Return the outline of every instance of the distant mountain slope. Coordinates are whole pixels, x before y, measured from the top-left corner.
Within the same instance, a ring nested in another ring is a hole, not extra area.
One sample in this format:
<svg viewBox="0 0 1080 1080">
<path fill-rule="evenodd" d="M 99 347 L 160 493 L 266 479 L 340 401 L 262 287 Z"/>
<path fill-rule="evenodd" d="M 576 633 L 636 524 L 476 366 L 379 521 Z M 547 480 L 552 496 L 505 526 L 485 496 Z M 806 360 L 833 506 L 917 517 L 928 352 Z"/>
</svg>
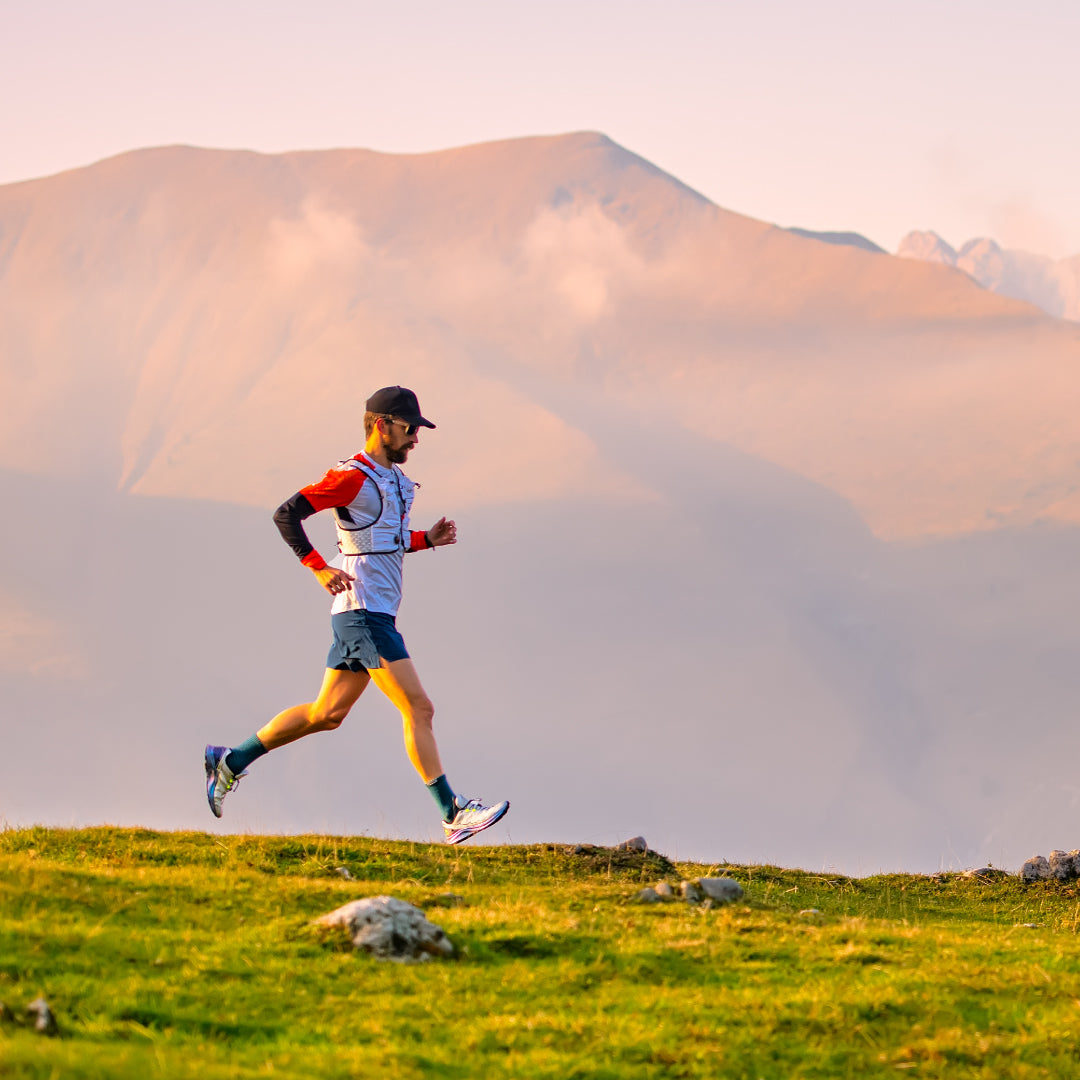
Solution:
<svg viewBox="0 0 1080 1080">
<path fill-rule="evenodd" d="M 983 238 L 970 240 L 957 251 L 935 233 L 914 231 L 901 241 L 897 251 L 898 256 L 943 263 L 963 270 L 984 287 L 1002 295 L 1031 302 L 1053 316 L 1080 322 L 1080 255 L 1057 260 L 1024 251 L 1002 249 L 993 239 Z"/>
<path fill-rule="evenodd" d="M 856 232 L 844 231 L 816 231 L 795 227 L 788 227 L 787 231 L 802 237 L 832 244 L 851 246 L 874 253 L 885 254 L 885 250 L 866 237 Z"/>
<path fill-rule="evenodd" d="M 847 498 L 881 536 L 947 534 L 1043 519 L 1080 519 L 1076 332 L 943 269 L 806 239 L 717 207 L 659 169 L 600 135 L 581 132 L 409 156 L 350 150 L 271 155 L 174 147 L 135 152 L 53 177 L 0 188 L 0 392 L 5 403 L 0 465 L 55 476 L 96 476 L 127 490 L 269 505 L 340 452 L 367 388 L 387 382 L 414 382 L 445 427 L 436 479 L 459 499 L 474 502 L 571 494 L 590 486 L 647 499 L 630 466 L 604 459 L 604 401 L 618 402 L 648 424 L 659 418 L 793 470 Z M 501 451 L 484 453 L 465 430 L 480 416 Z"/>
</svg>

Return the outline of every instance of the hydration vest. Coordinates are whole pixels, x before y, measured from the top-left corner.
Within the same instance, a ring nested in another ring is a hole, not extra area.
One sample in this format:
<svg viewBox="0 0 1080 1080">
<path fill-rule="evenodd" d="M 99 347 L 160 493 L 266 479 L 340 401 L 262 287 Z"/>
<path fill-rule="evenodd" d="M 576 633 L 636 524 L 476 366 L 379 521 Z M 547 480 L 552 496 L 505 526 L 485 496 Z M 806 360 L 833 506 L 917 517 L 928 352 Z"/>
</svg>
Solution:
<svg viewBox="0 0 1080 1080">
<path fill-rule="evenodd" d="M 379 496 L 380 504 L 377 518 L 365 523 L 358 523 L 354 518 L 350 507 L 333 508 L 337 534 L 339 551 L 346 555 L 387 554 L 408 549 L 410 545 L 409 516 L 417 485 L 393 465 L 389 475 L 381 474 L 361 460 L 354 458 L 339 463 L 341 467 L 357 469 L 363 472 L 372 483 Z M 399 504 L 401 508 L 400 517 L 395 512 L 394 507 Z"/>
</svg>

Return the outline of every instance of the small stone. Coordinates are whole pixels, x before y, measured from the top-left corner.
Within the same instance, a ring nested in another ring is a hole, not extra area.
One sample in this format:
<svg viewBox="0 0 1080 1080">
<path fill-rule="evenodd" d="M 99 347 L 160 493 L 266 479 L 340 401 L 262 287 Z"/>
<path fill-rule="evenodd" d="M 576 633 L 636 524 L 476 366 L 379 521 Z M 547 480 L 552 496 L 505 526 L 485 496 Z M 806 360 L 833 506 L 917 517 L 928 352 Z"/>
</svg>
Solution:
<svg viewBox="0 0 1080 1080">
<path fill-rule="evenodd" d="M 334 873 L 345 880 L 354 880 L 353 876 L 346 866 L 340 866 L 335 868 L 334 869 Z"/>
<path fill-rule="evenodd" d="M 733 879 L 724 877 L 718 878 L 707 877 L 698 879 L 697 884 L 707 897 L 721 903 L 729 903 L 740 899 L 744 896 L 744 891 L 741 885 Z"/>
<path fill-rule="evenodd" d="M 1040 880 L 1047 880 L 1050 876 L 1049 864 L 1046 858 L 1040 855 L 1036 855 L 1023 864 L 1020 871 L 1020 876 L 1023 881 L 1028 883 Z"/>
<path fill-rule="evenodd" d="M 649 887 L 645 887 L 638 892 L 635 898 L 637 902 L 650 904 L 660 902 L 660 897 L 655 889 Z"/>
<path fill-rule="evenodd" d="M 675 891 L 670 883 L 666 881 L 662 881 L 654 887 L 656 893 L 659 898 L 664 901 L 669 901 L 673 899 L 675 895 Z"/>
<path fill-rule="evenodd" d="M 459 894 L 449 893 L 445 893 L 432 898 L 431 905 L 445 908 L 463 906 L 465 903 L 465 898 Z"/>
<path fill-rule="evenodd" d="M 385 895 L 353 901 L 316 920 L 317 924 L 330 927 L 341 927 L 351 933 L 353 946 L 378 958 L 404 962 L 450 956 L 455 950 L 442 928 L 428 921 L 421 910 L 397 898 Z"/>
<path fill-rule="evenodd" d="M 44 998 L 37 998 L 26 1006 L 26 1015 L 34 1017 L 34 1030 L 40 1034 L 52 1036 L 58 1034 L 58 1027 L 54 1013 Z"/>
<path fill-rule="evenodd" d="M 636 836 L 618 844 L 615 849 L 616 851 L 648 852 L 648 844 L 643 836 Z"/>
<path fill-rule="evenodd" d="M 1043 924 L 1035 923 L 1022 923 L 1020 924 L 1015 924 L 1016 928 L 1036 929 L 1041 928 Z"/>
<path fill-rule="evenodd" d="M 810 908 L 806 909 L 803 909 L 798 912 L 799 916 L 806 917 L 813 917 L 820 916 L 823 914 L 821 910 L 816 908 Z"/>
<path fill-rule="evenodd" d="M 698 884 L 692 881 L 685 880 L 680 883 L 679 889 L 681 896 L 685 899 L 688 904 L 698 904 L 705 898 L 705 894 Z"/>
</svg>

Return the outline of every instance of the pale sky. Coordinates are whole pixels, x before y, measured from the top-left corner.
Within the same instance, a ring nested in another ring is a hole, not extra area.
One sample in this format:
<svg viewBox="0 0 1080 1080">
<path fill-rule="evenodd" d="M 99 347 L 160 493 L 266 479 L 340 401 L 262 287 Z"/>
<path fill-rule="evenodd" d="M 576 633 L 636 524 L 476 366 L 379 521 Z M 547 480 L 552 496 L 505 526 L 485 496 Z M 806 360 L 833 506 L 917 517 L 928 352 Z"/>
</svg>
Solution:
<svg viewBox="0 0 1080 1080">
<path fill-rule="evenodd" d="M 909 229 L 934 229 L 955 245 L 977 235 L 1057 257 L 1080 253 L 1080 140 L 1076 136 L 1080 3 L 1049 0 L 1027 7 L 1000 0 L 817 0 L 764 0 L 755 4 L 698 0 L 400 0 L 393 4 L 363 0 L 39 0 L 0 0 L 0 184 L 41 176 L 135 148 L 174 143 L 275 152 L 303 148 L 364 147 L 391 152 L 419 152 L 514 136 L 598 129 L 730 209 L 784 225 L 859 231 L 891 251 Z"/>
</svg>

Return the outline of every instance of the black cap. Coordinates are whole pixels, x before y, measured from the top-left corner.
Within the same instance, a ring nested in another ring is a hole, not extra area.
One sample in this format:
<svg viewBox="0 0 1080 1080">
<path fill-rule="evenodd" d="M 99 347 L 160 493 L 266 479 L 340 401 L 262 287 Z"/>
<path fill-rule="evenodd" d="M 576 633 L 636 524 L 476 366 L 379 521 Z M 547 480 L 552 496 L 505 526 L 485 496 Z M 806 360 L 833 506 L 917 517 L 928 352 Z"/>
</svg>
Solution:
<svg viewBox="0 0 1080 1080">
<path fill-rule="evenodd" d="M 366 402 L 366 410 L 370 412 L 397 417 L 406 422 L 434 429 L 436 425 L 422 416 L 416 395 L 412 390 L 398 386 L 383 388 L 375 392 Z"/>
</svg>

